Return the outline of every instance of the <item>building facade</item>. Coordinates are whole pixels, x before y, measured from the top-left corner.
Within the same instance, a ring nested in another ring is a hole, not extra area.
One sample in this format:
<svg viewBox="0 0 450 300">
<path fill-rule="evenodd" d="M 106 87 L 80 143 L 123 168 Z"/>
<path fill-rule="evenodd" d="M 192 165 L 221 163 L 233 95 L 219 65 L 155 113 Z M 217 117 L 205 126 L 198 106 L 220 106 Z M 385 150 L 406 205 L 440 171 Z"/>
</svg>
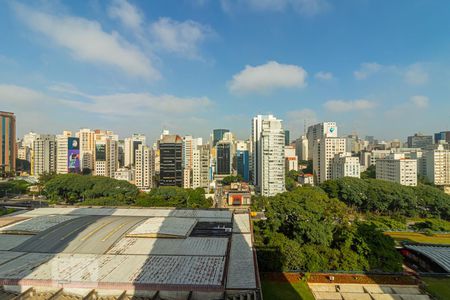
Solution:
<svg viewBox="0 0 450 300">
<path fill-rule="evenodd" d="M 424 149 L 428 147 L 433 145 L 433 136 L 429 135 L 424 135 L 420 133 L 417 133 L 413 135 L 415 136 L 408 136 L 407 140 L 407 144 L 408 148 L 417 148 Z"/>
<path fill-rule="evenodd" d="M 210 150 L 209 145 L 199 145 L 193 152 L 193 157 L 192 180 L 192 188 L 203 188 L 208 189 L 210 182 Z"/>
<path fill-rule="evenodd" d="M 438 145 L 436 149 L 429 151 L 425 152 L 426 178 L 434 184 L 438 186 L 450 186 L 450 151 L 445 149 L 444 149 L 443 145 Z"/>
<path fill-rule="evenodd" d="M 52 173 L 56 172 L 56 140 L 54 135 L 37 135 L 33 143 L 32 157 L 31 168 L 33 176 L 38 176 L 42 175 L 46 173 Z"/>
<path fill-rule="evenodd" d="M 5 174 L 15 172 L 16 168 L 16 119 L 14 113 L 10 112 L 6 112 L 0 111 L 0 176 L 7 175 Z"/>
<path fill-rule="evenodd" d="M 336 154 L 342 153 L 346 153 L 346 142 L 345 138 L 329 137 L 323 137 L 314 144 L 313 157 L 313 167 L 314 175 L 318 183 L 322 183 L 328 180 L 332 179 L 332 161 Z"/>
<path fill-rule="evenodd" d="M 403 185 L 412 186 L 417 186 L 417 159 L 410 159 L 406 158 L 404 153 L 394 153 L 382 159 L 377 160 L 376 167 L 376 178 L 389 181 L 398 183 Z"/>
<path fill-rule="evenodd" d="M 218 175 L 231 175 L 232 173 L 232 143 L 228 141 L 220 140 L 216 145 L 216 172 L 214 172 Z"/>
<path fill-rule="evenodd" d="M 124 166 L 127 167 L 134 167 L 135 163 L 135 153 L 140 145 L 146 145 L 146 139 L 145 135 L 141 134 L 135 134 L 128 138 L 125 138 L 124 143 Z"/>
<path fill-rule="evenodd" d="M 332 174 L 331 179 L 337 179 L 345 177 L 351 177 L 360 178 L 361 168 L 360 162 L 358 157 L 353 157 L 350 153 L 342 153 L 336 154 L 332 161 Z"/>
<path fill-rule="evenodd" d="M 286 171 L 292 171 L 290 170 L 298 171 L 298 158 L 296 154 L 296 150 L 294 146 L 285 146 L 285 165 Z"/>
<path fill-rule="evenodd" d="M 154 150 L 147 146 L 140 144 L 137 149 L 135 155 L 135 185 L 141 190 L 148 190 L 154 187 L 155 183 L 154 182 L 155 171 L 154 154 Z"/>
<path fill-rule="evenodd" d="M 252 163 L 253 181 L 256 188 L 263 196 L 272 196 L 285 191 L 285 172 L 284 149 L 285 140 L 284 131 L 281 120 L 276 118 L 272 115 L 259 115 L 253 118 L 252 127 L 252 145 L 253 155 Z"/>
<path fill-rule="evenodd" d="M 182 156 L 182 138 L 177 135 L 164 135 L 159 143 L 160 157 L 160 179 L 159 186 L 174 186 L 183 187 L 183 179 Z"/>
<path fill-rule="evenodd" d="M 338 136 L 338 130 L 337 126 L 335 122 L 322 122 L 324 123 L 319 123 L 308 127 L 306 137 L 308 141 L 308 160 L 313 159 L 313 151 L 316 144 L 324 137 L 329 137 L 334 138 Z"/>
<path fill-rule="evenodd" d="M 212 146 L 215 147 L 218 142 L 223 139 L 223 137 L 225 133 L 230 132 L 228 129 L 215 129 L 213 130 L 212 139 Z"/>
</svg>

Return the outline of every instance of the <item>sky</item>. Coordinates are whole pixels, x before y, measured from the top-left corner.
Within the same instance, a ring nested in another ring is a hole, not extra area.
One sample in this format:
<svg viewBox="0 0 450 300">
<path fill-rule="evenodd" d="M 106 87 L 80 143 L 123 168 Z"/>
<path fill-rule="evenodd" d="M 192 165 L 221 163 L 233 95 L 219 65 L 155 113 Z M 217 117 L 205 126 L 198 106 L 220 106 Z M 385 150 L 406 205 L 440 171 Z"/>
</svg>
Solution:
<svg viewBox="0 0 450 300">
<path fill-rule="evenodd" d="M 291 140 L 298 137 L 304 132 L 304 126 L 323 121 L 337 121 L 340 135 L 356 133 L 361 136 L 372 135 L 380 139 L 404 139 L 418 131 L 427 134 L 450 129 L 450 0 L 166 0 L 162 1 L 114 0 L 61 1 L 57 0 L 19 1 L 0 0 L 0 109 L 16 113 L 18 137 L 30 131 L 56 134 L 66 130 L 76 131 L 80 128 L 109 129 L 124 137 L 143 132 L 149 141 L 155 141 L 164 128 L 175 134 L 208 137 L 213 128 L 228 128 L 243 140 L 251 135 L 251 118 L 258 114 L 272 114 L 284 121 L 284 127 L 291 131 Z"/>
</svg>

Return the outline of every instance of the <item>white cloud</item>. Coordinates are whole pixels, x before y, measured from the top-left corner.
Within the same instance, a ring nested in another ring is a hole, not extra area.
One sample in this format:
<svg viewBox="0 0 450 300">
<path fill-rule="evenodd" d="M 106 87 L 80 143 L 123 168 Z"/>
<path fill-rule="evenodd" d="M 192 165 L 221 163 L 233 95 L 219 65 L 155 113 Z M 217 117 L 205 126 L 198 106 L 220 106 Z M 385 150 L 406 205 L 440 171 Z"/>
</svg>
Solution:
<svg viewBox="0 0 450 300">
<path fill-rule="evenodd" d="M 108 9 L 108 14 L 111 18 L 119 20 L 125 26 L 130 28 L 134 30 L 140 30 L 143 20 L 142 16 L 140 12 L 136 7 L 132 5 L 126 0 L 113 0 L 111 4 Z"/>
<path fill-rule="evenodd" d="M 167 18 L 161 18 L 156 22 L 152 23 L 150 26 L 150 31 L 155 45 L 164 50 L 189 58 L 199 58 L 198 50 L 199 44 L 214 33 L 211 28 L 191 20 L 180 22 Z"/>
<path fill-rule="evenodd" d="M 37 11 L 21 4 L 15 3 L 14 7 L 17 14 L 20 19 L 33 30 L 39 32 L 48 38 L 57 45 L 68 49 L 75 58 L 84 61 L 112 66 L 122 70 L 130 75 L 152 79 L 156 79 L 160 78 L 160 74 L 153 66 L 149 59 L 136 47 L 130 44 L 126 41 L 116 32 L 108 33 L 104 31 L 98 22 L 88 20 L 83 18 L 64 15 L 53 15 Z"/>
<path fill-rule="evenodd" d="M 302 15 L 309 16 L 313 16 L 322 13 L 326 11 L 330 8 L 330 4 L 328 0 L 221 0 L 221 6 L 224 11 L 229 13 L 238 10 L 247 9 L 255 11 L 263 11 L 282 12 L 292 10 Z"/>
<path fill-rule="evenodd" d="M 422 85 L 428 82 L 429 76 L 427 72 L 424 68 L 424 64 L 418 63 L 412 64 L 408 66 L 384 65 L 374 62 L 370 63 L 363 63 L 360 65 L 360 69 L 353 72 L 354 76 L 357 80 L 363 80 L 375 74 L 382 72 L 394 75 L 400 76 L 407 84 L 414 85 Z"/>
<path fill-rule="evenodd" d="M 325 109 L 326 109 L 332 112 L 341 112 L 358 111 L 371 109 L 375 107 L 376 103 L 372 101 L 364 99 L 360 99 L 352 101 L 338 100 L 331 100 L 327 101 L 324 105 Z"/>
<path fill-rule="evenodd" d="M 415 95 L 417 96 L 413 96 L 409 99 L 412 104 L 418 108 L 424 108 L 428 107 L 429 103 L 429 98 L 425 96 L 421 95 Z"/>
<path fill-rule="evenodd" d="M 361 80 L 368 78 L 369 76 L 378 72 L 383 68 L 383 66 L 377 63 L 373 62 L 371 63 L 365 63 L 361 64 L 360 69 L 356 71 L 353 73 L 356 79 Z"/>
<path fill-rule="evenodd" d="M 229 91 L 236 94 L 255 93 L 267 93 L 273 90 L 283 88 L 301 88 L 306 86 L 306 82 L 307 72 L 302 67 L 294 65 L 280 64 L 274 61 L 269 61 L 268 63 L 257 66 L 253 66 L 247 65 L 244 70 L 234 75 L 229 85 Z"/>
<path fill-rule="evenodd" d="M 332 80 L 334 77 L 332 73 L 330 72 L 325 72 L 321 71 L 315 74 L 315 78 L 321 80 Z"/>
<path fill-rule="evenodd" d="M 410 66 L 409 66 L 405 72 L 404 74 L 404 78 L 407 83 L 411 85 L 422 85 L 428 82 L 429 77 L 427 72 L 423 69 L 422 65 L 418 64 L 414 64 Z"/>
<path fill-rule="evenodd" d="M 212 105 L 212 103 L 207 97 L 191 98 L 182 98 L 172 95 L 162 94 L 164 95 L 155 95 L 148 93 L 119 93 L 117 94 L 94 96 L 91 95 L 87 97 L 87 101 L 80 101 L 66 100 L 65 102 L 71 106 L 85 111 L 104 115 L 121 116 L 130 116 L 145 115 L 149 113 L 155 113 L 176 114 L 189 113 L 201 110 Z"/>
</svg>

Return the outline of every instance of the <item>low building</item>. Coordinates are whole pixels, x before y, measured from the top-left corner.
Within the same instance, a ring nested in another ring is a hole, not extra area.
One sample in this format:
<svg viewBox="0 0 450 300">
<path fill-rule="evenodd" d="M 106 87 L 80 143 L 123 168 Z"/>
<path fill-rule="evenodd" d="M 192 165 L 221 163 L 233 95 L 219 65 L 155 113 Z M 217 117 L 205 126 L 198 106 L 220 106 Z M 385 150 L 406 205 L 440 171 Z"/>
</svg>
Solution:
<svg viewBox="0 0 450 300">
<path fill-rule="evenodd" d="M 353 177 L 360 178 L 361 167 L 358 157 L 353 157 L 350 153 L 342 153 L 336 154 L 332 161 L 332 179 L 337 179 L 345 177 Z"/>
<path fill-rule="evenodd" d="M 127 181 L 133 184 L 134 184 L 135 180 L 135 169 L 121 168 L 117 170 L 116 170 L 114 174 L 114 178 L 118 180 L 122 180 Z"/>
<path fill-rule="evenodd" d="M 298 176 L 298 180 L 299 184 L 303 186 L 304 185 L 309 185 L 314 186 L 314 178 L 313 174 L 302 174 Z"/>
<path fill-rule="evenodd" d="M 251 205 L 251 192 L 248 184 L 243 182 L 239 182 L 241 183 L 232 183 L 229 187 L 225 187 L 224 190 L 227 201 L 228 206 L 247 206 Z"/>
<path fill-rule="evenodd" d="M 216 209 L 202 210 L 176 209 L 133 209 L 66 207 L 62 208 L 42 208 L 0 218 L 0 234 L 0 247 L 0 293 L 21 294 L 17 299 L 49 299 L 37 295 L 44 293 L 51 295 L 60 292 L 51 299 L 58 298 L 62 292 L 74 299 L 249 299 L 261 299 L 261 294 L 256 256 L 249 214 Z M 35 295 L 27 298 L 24 293 Z"/>
</svg>

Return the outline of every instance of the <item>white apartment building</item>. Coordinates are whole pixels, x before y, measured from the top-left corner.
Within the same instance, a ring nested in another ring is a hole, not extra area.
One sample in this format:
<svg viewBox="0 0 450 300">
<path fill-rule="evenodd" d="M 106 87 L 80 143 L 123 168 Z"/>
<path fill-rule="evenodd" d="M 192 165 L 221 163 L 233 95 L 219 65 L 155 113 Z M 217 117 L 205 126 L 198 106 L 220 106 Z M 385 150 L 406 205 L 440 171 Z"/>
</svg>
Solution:
<svg viewBox="0 0 450 300">
<path fill-rule="evenodd" d="M 296 154 L 296 150 L 294 146 L 285 146 L 285 165 L 286 171 L 292 171 L 290 170 L 298 171 L 298 158 Z"/>
<path fill-rule="evenodd" d="M 56 169 L 56 173 L 59 174 L 67 174 L 68 172 L 68 138 L 72 136 L 72 132 L 68 131 L 64 131 L 63 134 L 59 135 L 56 136 Z"/>
<path fill-rule="evenodd" d="M 56 144 L 54 135 L 37 135 L 33 142 L 32 152 L 31 171 L 33 176 L 39 176 L 45 173 L 52 173 L 56 171 Z"/>
<path fill-rule="evenodd" d="M 313 171 L 315 176 L 318 183 L 322 183 L 328 180 L 332 179 L 332 161 L 336 154 L 342 153 L 346 153 L 346 142 L 345 138 L 329 137 L 324 137 L 314 144 L 313 157 Z"/>
<path fill-rule="evenodd" d="M 450 185 L 450 151 L 445 149 L 443 145 L 438 145 L 436 149 L 426 152 L 425 156 L 426 168 L 426 176 L 430 181 L 436 185 L 441 186 L 445 186 Z"/>
<path fill-rule="evenodd" d="M 406 158 L 404 153 L 394 153 L 382 159 L 377 160 L 376 165 L 376 178 L 379 179 L 400 183 L 400 184 L 410 186 L 417 186 L 417 159 L 412 159 Z"/>
<path fill-rule="evenodd" d="M 331 179 L 337 179 L 345 177 L 353 177 L 360 178 L 361 169 L 360 162 L 358 157 L 351 157 L 351 153 L 340 153 L 335 155 L 332 161 L 332 174 Z"/>
<path fill-rule="evenodd" d="M 208 145 L 202 145 L 196 147 L 198 148 L 193 150 L 193 156 L 192 179 L 192 188 L 205 188 L 205 189 L 209 188 L 210 180 L 210 149 Z"/>
<path fill-rule="evenodd" d="M 115 172 L 118 168 L 118 141 L 114 140 L 107 136 L 102 136 L 101 138 L 95 141 L 95 153 L 94 162 L 95 160 L 94 170 L 93 174 L 97 176 L 104 176 L 114 178 Z"/>
<path fill-rule="evenodd" d="M 95 143 L 95 132 L 90 129 L 84 128 L 77 131 L 75 135 L 79 138 L 80 144 L 80 160 L 81 170 L 86 169 L 94 170 Z"/>
<path fill-rule="evenodd" d="M 120 168 L 116 170 L 114 174 L 114 179 L 119 180 L 127 181 L 130 183 L 134 184 L 135 182 L 135 170 L 126 168 Z"/>
<path fill-rule="evenodd" d="M 284 151 L 285 143 L 285 133 L 282 124 L 282 120 L 276 118 L 272 115 L 259 115 L 253 118 L 252 129 L 252 142 L 253 156 L 252 165 L 254 185 L 263 196 L 272 196 L 285 191 L 285 155 Z"/>
<path fill-rule="evenodd" d="M 306 137 L 308 141 L 308 160 L 313 159 L 313 155 L 314 147 L 323 137 L 338 137 L 338 130 L 337 126 L 335 122 L 322 122 L 324 123 L 319 123 L 308 127 Z"/>
<path fill-rule="evenodd" d="M 136 151 L 135 160 L 135 185 L 141 190 L 148 190 L 154 187 L 155 166 L 155 159 L 154 150 L 150 147 L 143 145 L 139 145 Z"/>
<path fill-rule="evenodd" d="M 134 166 L 135 162 L 135 153 L 138 148 L 138 145 L 143 144 L 141 145 L 146 145 L 146 139 L 145 135 L 141 134 L 134 134 L 129 138 L 125 138 L 124 143 L 124 163 L 125 167 L 129 167 Z"/>
</svg>

